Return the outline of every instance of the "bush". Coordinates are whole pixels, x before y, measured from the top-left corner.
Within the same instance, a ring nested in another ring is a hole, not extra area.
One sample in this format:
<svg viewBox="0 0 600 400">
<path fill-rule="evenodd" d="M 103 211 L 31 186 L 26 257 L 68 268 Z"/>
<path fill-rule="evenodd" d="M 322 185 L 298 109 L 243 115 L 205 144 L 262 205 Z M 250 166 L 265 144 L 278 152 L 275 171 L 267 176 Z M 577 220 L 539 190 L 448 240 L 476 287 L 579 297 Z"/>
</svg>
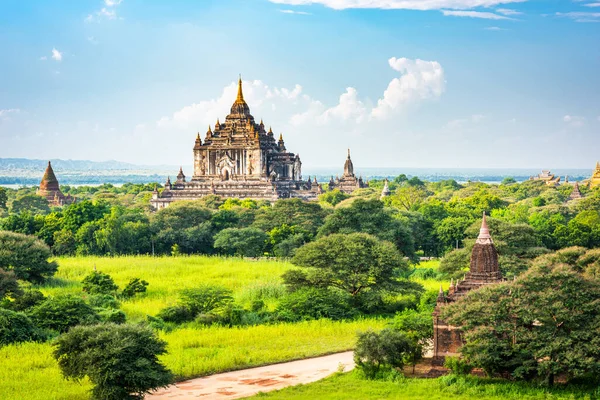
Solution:
<svg viewBox="0 0 600 400">
<path fill-rule="evenodd" d="M 119 302 L 114 296 L 107 294 L 98 294 L 90 296 L 87 300 L 89 304 L 93 307 L 102 308 L 110 308 L 117 309 L 121 306 Z"/>
<path fill-rule="evenodd" d="M 390 329 L 383 329 L 380 333 L 370 331 L 359 333 L 354 355 L 354 360 L 358 368 L 362 370 L 367 378 L 375 378 L 382 370 L 399 369 L 403 367 L 406 356 L 410 350 L 411 344 L 409 340 L 403 333 Z"/>
<path fill-rule="evenodd" d="M 99 321 L 99 317 L 95 310 L 82 299 L 71 295 L 65 295 L 49 298 L 42 303 L 33 308 L 31 312 L 31 317 L 35 324 L 40 327 L 57 331 L 61 333 L 65 332 L 75 325 L 95 323 Z"/>
<path fill-rule="evenodd" d="M 99 312 L 99 316 L 102 321 L 112 323 L 118 324 L 122 324 L 126 322 L 126 314 L 122 310 L 114 309 L 105 309 L 100 311 Z"/>
<path fill-rule="evenodd" d="M 83 287 L 83 291 L 90 294 L 111 294 L 117 292 L 118 286 L 114 282 L 112 278 L 108 274 L 98 271 L 93 271 L 82 280 Z"/>
<path fill-rule="evenodd" d="M 458 375 L 468 375 L 473 370 L 473 366 L 463 359 L 459 357 L 446 357 L 445 360 L 444 366 L 450 370 L 453 374 Z"/>
<path fill-rule="evenodd" d="M 158 356 L 166 353 L 166 342 L 159 340 L 150 328 L 139 325 L 102 324 L 91 326 L 77 326 L 57 339 L 54 355 L 64 376 L 77 381 L 87 376 L 94 385 L 92 393 L 93 399 L 104 400 L 142 399 L 146 393 L 170 383 L 172 375 L 158 360 Z"/>
<path fill-rule="evenodd" d="M 39 304 L 43 303 L 46 299 L 42 292 L 38 290 L 33 289 L 24 291 L 21 295 L 17 297 L 10 303 L 8 308 L 18 312 L 21 311 L 26 311 L 34 307 Z"/>
<path fill-rule="evenodd" d="M 6 271 L 0 267 L 0 300 L 1 300 L 8 296 L 14 297 L 19 296 L 22 292 L 16 277 L 15 273 L 12 271 Z"/>
<path fill-rule="evenodd" d="M 195 314 L 191 312 L 188 307 L 179 305 L 180 306 L 172 306 L 163 309 L 155 316 L 165 322 L 178 323 L 182 323 L 192 321 L 194 318 Z"/>
<path fill-rule="evenodd" d="M 253 257 L 257 257 L 262 255 L 268 239 L 268 235 L 260 229 L 254 228 L 227 228 L 217 233 L 214 237 L 214 245 L 215 249 L 219 249 L 226 254 Z"/>
<path fill-rule="evenodd" d="M 310 320 L 315 319 L 328 318 L 334 320 L 340 320 L 354 317 L 355 313 L 349 305 L 349 295 L 340 291 L 323 289 L 307 288 L 296 291 L 281 299 L 280 303 L 276 311 L 281 319 L 289 321 Z"/>
<path fill-rule="evenodd" d="M 132 278 L 122 291 L 122 297 L 128 299 L 133 297 L 139 293 L 145 293 L 147 290 L 148 282 L 144 281 L 139 278 Z"/>
<path fill-rule="evenodd" d="M 31 320 L 24 314 L 0 308 L 0 345 L 5 345 L 27 341 L 32 341 L 39 340 L 39 336 L 35 327 Z"/>
<path fill-rule="evenodd" d="M 201 286 L 203 287 L 183 290 L 180 296 L 180 304 L 189 309 L 194 316 L 200 313 L 206 313 L 223 306 L 233 301 L 232 292 L 228 289 L 216 286 Z"/>
<path fill-rule="evenodd" d="M 52 254 L 48 246 L 40 240 L 34 237 L 6 231 L 0 231 L 0 268 L 13 271 L 18 279 L 24 280 L 35 283 L 42 283 L 48 278 L 54 275 L 58 267 L 57 263 L 48 261 Z"/>
</svg>

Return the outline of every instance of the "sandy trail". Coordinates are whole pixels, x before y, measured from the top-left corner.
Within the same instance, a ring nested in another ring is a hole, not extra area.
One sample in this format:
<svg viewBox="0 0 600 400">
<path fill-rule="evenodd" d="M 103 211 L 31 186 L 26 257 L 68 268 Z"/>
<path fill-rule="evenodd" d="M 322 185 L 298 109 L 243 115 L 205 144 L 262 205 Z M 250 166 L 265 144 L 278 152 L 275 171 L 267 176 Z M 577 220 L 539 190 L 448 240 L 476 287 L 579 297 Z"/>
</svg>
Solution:
<svg viewBox="0 0 600 400">
<path fill-rule="evenodd" d="M 348 371 L 354 368 L 353 355 L 352 351 L 331 355 L 236 371 L 218 374 L 180 382 L 146 396 L 145 399 L 163 400 L 170 399 L 182 400 L 193 399 L 213 400 L 220 399 L 237 399 L 254 395 L 260 391 L 265 392 L 299 384 L 310 383 L 324 378 L 337 371 L 340 364 L 344 365 L 344 371 Z"/>
</svg>

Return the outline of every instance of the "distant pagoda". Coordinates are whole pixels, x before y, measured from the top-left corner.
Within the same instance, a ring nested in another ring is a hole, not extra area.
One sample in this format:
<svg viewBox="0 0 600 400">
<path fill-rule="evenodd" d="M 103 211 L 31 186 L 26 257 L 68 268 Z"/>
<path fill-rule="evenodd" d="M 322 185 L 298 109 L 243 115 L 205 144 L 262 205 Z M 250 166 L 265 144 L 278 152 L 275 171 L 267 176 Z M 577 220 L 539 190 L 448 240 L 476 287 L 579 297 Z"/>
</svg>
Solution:
<svg viewBox="0 0 600 400">
<path fill-rule="evenodd" d="M 38 190 L 35 194 L 46 198 L 50 206 L 61 206 L 72 203 L 74 200 L 70 195 L 66 196 L 61 192 L 59 183 L 49 160 L 47 167 L 43 176 Z"/>
<path fill-rule="evenodd" d="M 596 167 L 590 179 L 590 187 L 593 188 L 599 186 L 600 186 L 600 162 L 597 162 Z"/>
<path fill-rule="evenodd" d="M 498 262 L 498 254 L 493 242 L 484 213 L 479 235 L 472 250 L 469 271 L 461 281 L 451 282 L 447 296 L 441 287 L 439 292 L 435 309 L 433 313 L 434 337 L 434 364 L 442 365 L 446 356 L 459 356 L 459 350 L 463 343 L 460 327 L 455 327 L 448 324 L 440 318 L 441 310 L 446 304 L 454 302 L 470 291 L 475 290 L 487 285 L 499 283 L 503 281 Z"/>
<path fill-rule="evenodd" d="M 573 189 L 569 197 L 569 200 L 573 200 L 580 199 L 583 197 L 580 191 L 579 185 L 578 182 L 575 182 Z"/>
</svg>

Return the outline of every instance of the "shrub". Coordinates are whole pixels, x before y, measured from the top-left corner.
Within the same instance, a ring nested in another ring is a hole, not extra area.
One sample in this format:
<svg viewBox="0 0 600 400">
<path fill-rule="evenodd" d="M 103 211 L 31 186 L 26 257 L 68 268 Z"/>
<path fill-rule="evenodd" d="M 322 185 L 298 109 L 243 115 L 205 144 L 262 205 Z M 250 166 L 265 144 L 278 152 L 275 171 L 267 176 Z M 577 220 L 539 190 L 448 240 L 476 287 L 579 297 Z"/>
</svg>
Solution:
<svg viewBox="0 0 600 400">
<path fill-rule="evenodd" d="M 99 315 L 100 319 L 104 322 L 108 322 L 118 324 L 122 324 L 126 322 L 126 317 L 125 313 L 121 310 L 115 309 L 105 309 L 100 311 L 99 310 Z"/>
<path fill-rule="evenodd" d="M 91 326 L 77 326 L 57 339 L 54 355 L 64 376 L 71 379 L 80 380 L 87 376 L 94 385 L 92 397 L 99 400 L 143 399 L 144 394 L 154 389 L 165 386 L 171 381 L 172 375 L 158 360 L 158 356 L 166 353 L 166 342 L 159 340 L 150 328 L 139 325 L 102 324 Z"/>
<path fill-rule="evenodd" d="M 39 304 L 43 303 L 46 299 L 46 298 L 41 291 L 33 289 L 29 290 L 25 290 L 21 295 L 17 297 L 9 304 L 9 308 L 15 311 L 26 311 L 34 307 Z"/>
<path fill-rule="evenodd" d="M 23 293 L 17 280 L 16 274 L 12 271 L 6 271 L 0 267 L 0 300 L 4 299 L 7 296 L 15 297 Z"/>
<path fill-rule="evenodd" d="M 403 333 L 390 329 L 384 329 L 378 333 L 370 331 L 359 333 L 354 355 L 354 360 L 358 368 L 362 370 L 367 378 L 375 378 L 383 370 L 387 370 L 396 368 L 402 369 L 406 355 L 410 350 L 411 344 L 409 340 Z"/>
<path fill-rule="evenodd" d="M 117 309 L 121 306 L 119 302 L 114 296 L 107 294 L 98 294 L 90 296 L 87 300 L 89 304 L 93 307 L 102 308 L 110 308 Z"/>
<path fill-rule="evenodd" d="M 95 310 L 82 299 L 71 295 L 64 295 L 51 298 L 49 298 L 42 303 L 33 308 L 31 312 L 31 317 L 35 324 L 40 327 L 57 331 L 61 333 L 76 325 L 93 323 L 98 321 L 99 317 Z"/>
<path fill-rule="evenodd" d="M 350 296 L 340 291 L 323 289 L 307 288 L 294 292 L 283 298 L 277 308 L 277 312 L 283 320 L 289 320 L 293 321 L 326 318 L 337 320 L 352 318 L 355 314 L 351 308 L 348 301 Z"/>
<path fill-rule="evenodd" d="M 51 252 L 48 246 L 40 240 L 34 237 L 6 231 L 0 231 L 0 269 L 13 270 L 18 279 L 24 280 L 35 283 L 41 283 L 55 274 L 58 266 L 56 262 L 47 260 L 51 257 Z"/>
<path fill-rule="evenodd" d="M 98 271 L 93 271 L 82 280 L 83 287 L 83 291 L 90 294 L 110 294 L 115 293 L 118 287 L 114 282 L 112 278 L 108 274 Z"/>
<path fill-rule="evenodd" d="M 39 336 L 35 327 L 31 320 L 24 314 L 0 308 L 0 345 L 7 345 L 13 343 L 28 341 L 34 341 L 39 339 Z"/>
<path fill-rule="evenodd" d="M 148 282 L 144 281 L 139 278 L 132 278 L 122 291 L 121 295 L 127 299 L 134 297 L 137 293 L 145 293 L 147 290 Z"/>
<path fill-rule="evenodd" d="M 473 370 L 473 366 L 463 359 L 459 357 L 446 357 L 445 360 L 444 366 L 450 370 L 453 374 L 458 375 L 468 375 Z"/>
<path fill-rule="evenodd" d="M 178 323 L 182 323 L 192 321 L 194 318 L 195 313 L 192 313 L 188 307 L 179 305 L 180 306 L 173 306 L 162 309 L 157 315 L 156 317 L 159 318 L 165 322 Z"/>
<path fill-rule="evenodd" d="M 228 289 L 216 286 L 204 286 L 196 288 L 183 290 L 180 296 L 180 304 L 185 307 L 187 307 L 194 316 L 200 313 L 206 313 L 223 306 L 233 301 L 232 292 Z"/>
<path fill-rule="evenodd" d="M 215 249 L 220 249 L 223 253 L 227 254 L 251 257 L 257 257 L 262 255 L 268 239 L 268 235 L 260 229 L 254 228 L 227 228 L 217 233 L 214 237 L 214 245 Z"/>
</svg>

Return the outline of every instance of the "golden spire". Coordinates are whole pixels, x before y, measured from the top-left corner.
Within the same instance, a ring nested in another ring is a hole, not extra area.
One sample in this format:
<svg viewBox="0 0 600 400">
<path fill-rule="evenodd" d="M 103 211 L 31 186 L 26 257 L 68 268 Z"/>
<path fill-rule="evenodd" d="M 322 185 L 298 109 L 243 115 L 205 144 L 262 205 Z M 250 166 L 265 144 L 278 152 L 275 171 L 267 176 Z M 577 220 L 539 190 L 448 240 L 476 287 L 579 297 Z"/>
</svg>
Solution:
<svg viewBox="0 0 600 400">
<path fill-rule="evenodd" d="M 279 141 L 283 141 L 282 133 L 280 133 L 279 140 Z"/>
<path fill-rule="evenodd" d="M 195 139 L 200 140 L 200 136 L 198 131 L 197 134 L 197 138 Z M 210 127 L 209 128 L 210 130 Z"/>
<path fill-rule="evenodd" d="M 240 74 L 238 82 L 238 92 L 236 102 L 244 102 L 242 87 L 242 83 L 241 74 Z"/>
<path fill-rule="evenodd" d="M 209 123 L 208 128 L 207 134 L 208 133 L 212 133 L 211 127 Z"/>
</svg>

